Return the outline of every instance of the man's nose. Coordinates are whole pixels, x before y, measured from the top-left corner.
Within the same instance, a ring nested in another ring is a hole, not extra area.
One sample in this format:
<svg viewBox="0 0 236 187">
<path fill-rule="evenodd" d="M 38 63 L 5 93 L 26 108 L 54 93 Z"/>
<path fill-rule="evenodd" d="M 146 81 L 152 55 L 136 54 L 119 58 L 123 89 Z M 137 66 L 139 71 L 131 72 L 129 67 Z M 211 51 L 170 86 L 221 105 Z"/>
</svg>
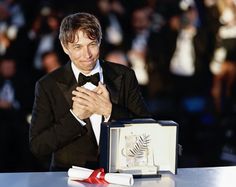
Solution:
<svg viewBox="0 0 236 187">
<path fill-rule="evenodd" d="M 91 56 L 91 52 L 89 48 L 90 47 L 85 47 L 83 51 L 83 56 L 86 58 L 90 58 Z"/>
</svg>

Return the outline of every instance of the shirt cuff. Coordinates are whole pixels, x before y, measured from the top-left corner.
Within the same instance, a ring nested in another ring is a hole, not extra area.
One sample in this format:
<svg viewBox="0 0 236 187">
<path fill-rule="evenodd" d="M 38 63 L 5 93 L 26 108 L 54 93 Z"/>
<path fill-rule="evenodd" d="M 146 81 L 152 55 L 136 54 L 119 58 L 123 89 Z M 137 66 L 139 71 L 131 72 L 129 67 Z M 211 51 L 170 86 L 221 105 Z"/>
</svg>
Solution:
<svg viewBox="0 0 236 187">
<path fill-rule="evenodd" d="M 82 126 L 85 126 L 87 124 L 85 122 L 77 117 L 72 110 L 71 108 L 70 110 L 71 114 L 79 121 Z M 109 116 L 109 118 L 110 118 L 110 117 Z"/>
</svg>

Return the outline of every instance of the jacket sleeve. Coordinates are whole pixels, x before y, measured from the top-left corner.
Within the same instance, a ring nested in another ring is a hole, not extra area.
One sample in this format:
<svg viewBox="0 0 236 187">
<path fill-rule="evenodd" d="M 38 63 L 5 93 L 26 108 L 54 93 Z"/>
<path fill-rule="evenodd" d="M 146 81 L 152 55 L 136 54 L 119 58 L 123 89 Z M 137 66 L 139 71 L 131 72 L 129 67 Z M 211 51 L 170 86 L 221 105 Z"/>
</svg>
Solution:
<svg viewBox="0 0 236 187">
<path fill-rule="evenodd" d="M 142 95 L 135 75 L 133 70 L 129 69 L 124 75 L 124 79 L 122 81 L 123 90 L 125 91 L 122 91 L 120 97 L 123 98 L 124 102 L 121 102 L 117 104 L 113 103 L 112 104 L 112 108 L 111 119 L 117 120 L 120 119 L 142 118 L 148 118 L 152 117 L 148 110 Z"/>
<path fill-rule="evenodd" d="M 49 155 L 53 152 L 70 143 L 70 142 L 86 133 L 86 128 L 81 125 L 74 117 L 69 110 L 62 116 L 58 119 L 55 120 L 54 116 L 56 111 L 52 106 L 52 100 L 53 96 L 50 95 L 49 92 L 46 92 L 47 89 L 43 87 L 41 83 L 37 81 L 35 91 L 35 97 L 32 114 L 29 137 L 30 147 L 31 150 L 37 157 Z"/>
</svg>

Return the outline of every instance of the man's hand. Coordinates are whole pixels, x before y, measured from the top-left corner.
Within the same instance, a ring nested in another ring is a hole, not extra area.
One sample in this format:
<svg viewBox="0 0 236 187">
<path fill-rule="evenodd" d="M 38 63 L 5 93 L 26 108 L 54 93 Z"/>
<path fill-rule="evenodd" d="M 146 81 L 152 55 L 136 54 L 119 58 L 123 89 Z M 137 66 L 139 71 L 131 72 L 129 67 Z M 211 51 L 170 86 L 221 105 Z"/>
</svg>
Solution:
<svg viewBox="0 0 236 187">
<path fill-rule="evenodd" d="M 3 109 L 8 109 L 12 108 L 12 103 L 4 100 L 0 99 L 0 108 Z"/>
<path fill-rule="evenodd" d="M 111 114 L 112 108 L 112 104 L 110 100 L 110 96 L 108 90 L 107 90 L 105 85 L 103 85 L 100 81 L 98 87 L 96 87 L 93 91 L 97 93 L 102 101 L 104 105 L 104 107 L 100 109 L 104 109 L 102 115 L 106 118 L 110 116 Z"/>
<path fill-rule="evenodd" d="M 72 98 L 73 102 L 72 110 L 80 119 L 84 119 L 91 116 L 91 115 L 95 113 L 96 114 L 103 115 L 104 117 L 108 117 L 111 115 L 112 105 L 110 101 L 109 93 L 106 88 L 105 86 L 100 83 L 99 83 L 98 87 L 91 91 L 82 87 L 77 87 L 75 91 L 71 93 L 75 96 Z"/>
<path fill-rule="evenodd" d="M 76 90 L 75 90 L 71 93 L 75 96 L 73 97 L 72 98 L 73 103 L 72 106 L 72 110 L 75 115 L 80 119 L 83 120 L 90 117 L 93 114 L 88 110 L 86 109 L 86 105 L 81 104 L 84 102 L 82 100 L 84 99 L 77 97 L 77 95 L 78 91 Z"/>
</svg>

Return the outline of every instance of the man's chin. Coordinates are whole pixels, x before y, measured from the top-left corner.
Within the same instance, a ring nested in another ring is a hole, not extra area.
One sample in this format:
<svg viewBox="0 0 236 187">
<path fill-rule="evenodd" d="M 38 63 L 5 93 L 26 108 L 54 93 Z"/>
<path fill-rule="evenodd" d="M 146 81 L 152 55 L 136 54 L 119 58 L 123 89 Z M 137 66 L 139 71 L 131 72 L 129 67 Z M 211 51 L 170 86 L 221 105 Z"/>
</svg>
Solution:
<svg viewBox="0 0 236 187">
<path fill-rule="evenodd" d="M 82 71 L 87 74 L 89 73 L 94 69 L 95 65 L 94 66 L 90 66 L 85 68 L 84 67 Z"/>
</svg>

